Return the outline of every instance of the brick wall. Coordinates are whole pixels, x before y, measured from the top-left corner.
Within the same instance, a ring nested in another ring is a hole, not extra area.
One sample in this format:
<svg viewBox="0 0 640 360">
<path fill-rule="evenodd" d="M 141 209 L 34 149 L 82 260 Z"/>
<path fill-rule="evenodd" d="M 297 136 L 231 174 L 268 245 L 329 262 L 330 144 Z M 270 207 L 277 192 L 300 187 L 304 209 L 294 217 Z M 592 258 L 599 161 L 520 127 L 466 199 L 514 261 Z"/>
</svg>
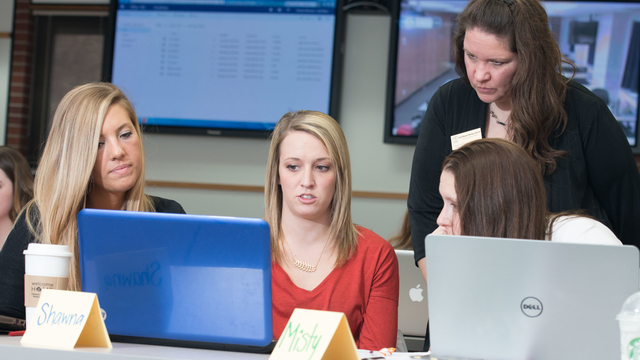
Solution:
<svg viewBox="0 0 640 360">
<path fill-rule="evenodd" d="M 15 5 L 15 12 L 13 38 L 13 48 L 11 58 L 11 69 L 8 114 L 7 121 L 7 135 L 6 144 L 18 150 L 26 156 L 29 149 L 28 129 L 29 121 L 30 97 L 34 28 L 33 19 L 30 9 L 30 0 L 16 0 Z"/>
</svg>

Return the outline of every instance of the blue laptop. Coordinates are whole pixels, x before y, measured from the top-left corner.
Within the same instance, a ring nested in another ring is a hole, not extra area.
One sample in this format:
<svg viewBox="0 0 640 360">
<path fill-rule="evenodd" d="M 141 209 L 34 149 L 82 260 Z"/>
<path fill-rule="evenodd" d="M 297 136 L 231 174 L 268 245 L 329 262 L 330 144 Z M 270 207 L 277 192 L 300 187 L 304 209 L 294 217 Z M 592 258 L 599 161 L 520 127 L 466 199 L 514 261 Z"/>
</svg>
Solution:
<svg viewBox="0 0 640 360">
<path fill-rule="evenodd" d="M 267 223 L 260 219 L 85 209 L 78 216 L 80 267 L 83 291 L 97 293 L 101 307 L 106 314 L 106 327 L 113 341 L 259 352 L 268 352 L 273 347 L 272 330 L 270 229 Z"/>
</svg>

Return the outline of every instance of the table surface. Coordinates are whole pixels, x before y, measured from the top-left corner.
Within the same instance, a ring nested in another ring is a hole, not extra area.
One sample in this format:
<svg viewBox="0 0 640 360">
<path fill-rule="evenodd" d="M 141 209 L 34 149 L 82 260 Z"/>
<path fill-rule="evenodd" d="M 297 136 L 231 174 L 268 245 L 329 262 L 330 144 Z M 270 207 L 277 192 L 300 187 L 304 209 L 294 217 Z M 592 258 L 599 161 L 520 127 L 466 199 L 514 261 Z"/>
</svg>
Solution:
<svg viewBox="0 0 640 360">
<path fill-rule="evenodd" d="M 38 360 L 46 359 L 51 360 L 143 360 L 163 360 L 182 359 L 186 360 L 217 359 L 247 360 L 268 359 L 269 354 L 259 354 L 200 349 L 113 342 L 113 349 L 97 348 L 77 348 L 70 350 L 32 347 L 20 345 L 21 336 L 11 337 L 4 335 L 0 335 L 0 358 L 5 359 Z M 401 360 L 429 359 L 427 353 L 397 353 L 383 358 Z M 384 357 L 379 352 L 371 353 L 364 350 L 358 350 L 359 358 L 366 359 Z"/>
<path fill-rule="evenodd" d="M 77 348 L 70 350 L 30 347 L 20 345 L 21 336 L 12 337 L 5 335 L 0 335 L 0 352 L 2 358 L 10 359 L 37 360 L 78 360 L 82 359 L 93 360 L 113 360 L 168 359 L 201 360 L 222 359 L 247 360 L 268 359 L 269 354 L 256 354 L 248 353 L 174 347 L 124 343 L 112 343 L 113 349 L 99 348 Z"/>
</svg>

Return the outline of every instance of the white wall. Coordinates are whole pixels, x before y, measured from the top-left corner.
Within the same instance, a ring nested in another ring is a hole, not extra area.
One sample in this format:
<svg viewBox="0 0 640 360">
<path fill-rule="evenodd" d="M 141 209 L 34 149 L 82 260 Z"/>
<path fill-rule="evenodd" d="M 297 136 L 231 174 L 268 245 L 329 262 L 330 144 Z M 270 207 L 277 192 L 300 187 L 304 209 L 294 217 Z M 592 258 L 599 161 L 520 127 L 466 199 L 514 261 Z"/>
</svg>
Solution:
<svg viewBox="0 0 640 360">
<path fill-rule="evenodd" d="M 384 110 L 390 20 L 390 16 L 374 15 L 347 15 L 347 22 L 340 121 L 349 145 L 353 171 L 353 191 L 362 191 L 407 193 L 414 146 L 383 144 Z M 165 135 L 147 135 L 144 142 L 147 162 L 147 180 L 154 180 L 263 186 L 265 171 L 269 142 L 263 139 L 229 138 Z M 263 217 L 263 194 L 247 192 L 182 189 L 151 187 L 148 193 L 173 199 L 181 203 L 188 213 L 256 217 Z M 387 239 L 399 230 L 406 207 L 406 201 L 385 199 L 353 198 L 352 211 L 355 222 L 373 230 Z"/>
<path fill-rule="evenodd" d="M 4 38 L 0 37 L 0 146 L 5 144 L 8 105 L 10 72 L 10 65 L 12 42 L 11 38 Z M 11 34 L 13 30 L 14 0 L 0 0 L 0 33 Z"/>
</svg>

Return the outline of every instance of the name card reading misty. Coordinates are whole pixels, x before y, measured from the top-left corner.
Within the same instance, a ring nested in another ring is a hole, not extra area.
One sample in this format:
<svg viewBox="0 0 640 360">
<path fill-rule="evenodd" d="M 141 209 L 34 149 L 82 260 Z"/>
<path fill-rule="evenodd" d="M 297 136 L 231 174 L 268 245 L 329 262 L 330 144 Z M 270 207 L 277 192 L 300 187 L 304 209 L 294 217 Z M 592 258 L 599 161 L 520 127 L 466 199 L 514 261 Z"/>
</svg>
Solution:
<svg viewBox="0 0 640 360">
<path fill-rule="evenodd" d="M 340 312 L 336 312 L 300 309 L 295 309 L 292 314 L 271 355 L 268 360 L 316 360 L 325 359 L 359 360 L 355 343 L 345 315 Z"/>
<path fill-rule="evenodd" d="M 98 299 L 96 293 L 89 293 L 47 289 L 43 289 L 40 298 L 33 316 L 27 325 L 27 329 L 21 341 L 23 345 L 69 349 L 76 347 L 100 347 L 113 348 L 101 315 Z"/>
</svg>

